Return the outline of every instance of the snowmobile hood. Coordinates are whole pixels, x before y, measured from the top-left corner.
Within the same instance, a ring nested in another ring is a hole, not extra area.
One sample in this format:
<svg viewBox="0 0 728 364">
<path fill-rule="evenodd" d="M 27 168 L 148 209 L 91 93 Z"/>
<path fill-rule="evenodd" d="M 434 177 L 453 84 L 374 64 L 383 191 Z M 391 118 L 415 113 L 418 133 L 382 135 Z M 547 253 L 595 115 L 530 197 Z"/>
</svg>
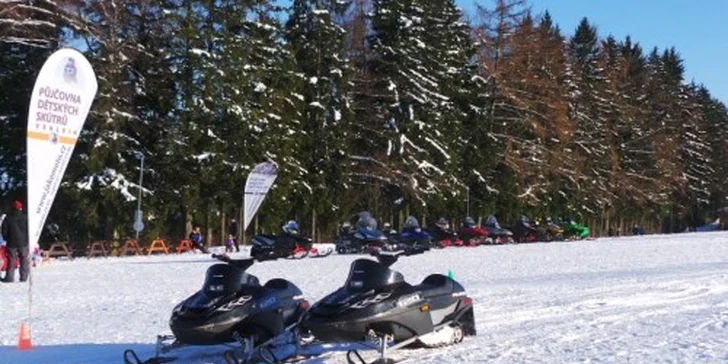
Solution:
<svg viewBox="0 0 728 364">
<path fill-rule="evenodd" d="M 354 235 L 356 238 L 364 240 L 387 240 L 387 237 L 379 230 L 372 230 L 365 228 L 358 228 Z"/>
<path fill-rule="evenodd" d="M 417 230 L 411 231 L 404 231 L 399 234 L 400 237 L 404 239 L 412 238 L 415 239 L 427 239 L 431 238 L 431 235 L 426 231 L 418 228 Z"/>
</svg>

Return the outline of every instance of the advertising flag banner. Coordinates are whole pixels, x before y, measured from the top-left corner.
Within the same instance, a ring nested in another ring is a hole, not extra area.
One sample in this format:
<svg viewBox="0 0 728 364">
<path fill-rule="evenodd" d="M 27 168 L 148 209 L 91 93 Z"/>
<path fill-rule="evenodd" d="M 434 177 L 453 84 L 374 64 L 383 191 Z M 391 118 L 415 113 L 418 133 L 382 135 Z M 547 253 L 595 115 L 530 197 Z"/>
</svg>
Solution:
<svg viewBox="0 0 728 364">
<path fill-rule="evenodd" d="M 244 222 L 243 231 L 246 230 L 264 199 L 277 176 L 277 167 L 274 163 L 265 162 L 256 165 L 248 177 L 245 187 L 244 194 Z"/>
<path fill-rule="evenodd" d="M 48 58 L 41 69 L 35 83 L 30 103 L 27 128 L 27 208 L 30 252 L 35 251 L 39 244 L 40 235 L 71 156 L 76 144 L 97 91 L 97 79 L 89 61 L 79 52 L 68 47 L 57 51 Z"/>
</svg>

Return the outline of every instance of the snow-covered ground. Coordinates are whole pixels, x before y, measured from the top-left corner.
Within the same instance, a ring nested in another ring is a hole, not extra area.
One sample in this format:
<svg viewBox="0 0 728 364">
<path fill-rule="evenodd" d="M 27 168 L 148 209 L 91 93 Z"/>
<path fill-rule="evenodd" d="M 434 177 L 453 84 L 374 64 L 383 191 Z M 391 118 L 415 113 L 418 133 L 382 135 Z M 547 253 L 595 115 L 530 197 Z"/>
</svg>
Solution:
<svg viewBox="0 0 728 364">
<path fill-rule="evenodd" d="M 403 259 L 394 265 L 410 282 L 417 283 L 430 273 L 452 271 L 474 299 L 478 335 L 458 345 L 438 350 L 404 350 L 396 355 L 410 363 L 456 363 L 473 362 L 508 363 L 728 363 L 728 232 L 602 239 L 578 242 L 445 249 Z M 118 363 L 125 348 L 132 348 L 145 356 L 152 355 L 156 334 L 169 333 L 167 321 L 174 305 L 201 287 L 205 269 L 214 262 L 209 257 L 200 255 L 175 255 L 159 257 L 138 257 L 64 261 L 54 261 L 35 270 L 31 331 L 34 349 L 21 352 L 16 350 L 19 325 L 28 316 L 26 284 L 0 284 L 0 363 Z M 334 255 L 326 258 L 268 262 L 254 265 L 250 271 L 263 281 L 275 277 L 282 277 L 295 282 L 312 302 L 338 287 L 345 280 L 352 257 Z M 331 352 L 309 363 L 344 363 L 344 352 Z M 215 362 L 208 356 L 185 362 L 202 363 Z"/>
</svg>

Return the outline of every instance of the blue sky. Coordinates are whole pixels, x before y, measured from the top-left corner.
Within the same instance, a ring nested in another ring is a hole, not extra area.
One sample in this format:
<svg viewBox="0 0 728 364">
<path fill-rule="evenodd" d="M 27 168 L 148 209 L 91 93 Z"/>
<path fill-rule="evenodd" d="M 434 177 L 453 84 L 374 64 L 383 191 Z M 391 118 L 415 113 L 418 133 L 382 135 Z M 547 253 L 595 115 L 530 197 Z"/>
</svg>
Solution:
<svg viewBox="0 0 728 364">
<path fill-rule="evenodd" d="M 533 12 L 538 13 L 548 10 L 565 35 L 571 35 L 582 17 L 586 16 L 597 27 L 599 35 L 603 38 L 611 34 L 620 40 L 629 35 L 647 51 L 656 46 L 661 49 L 674 46 L 684 60 L 686 81 L 694 81 L 705 85 L 714 97 L 728 104 L 728 0 L 530 0 Z M 468 15 L 475 15 L 474 0 L 456 0 Z M 480 0 L 479 4 L 492 8 L 493 0 Z"/>
</svg>

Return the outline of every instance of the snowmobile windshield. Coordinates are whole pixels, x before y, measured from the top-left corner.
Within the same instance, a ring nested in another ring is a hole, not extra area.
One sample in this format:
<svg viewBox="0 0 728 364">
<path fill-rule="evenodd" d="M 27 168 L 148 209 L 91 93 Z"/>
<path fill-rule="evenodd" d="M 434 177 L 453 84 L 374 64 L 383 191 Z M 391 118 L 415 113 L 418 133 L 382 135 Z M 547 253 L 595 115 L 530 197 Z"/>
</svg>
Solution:
<svg viewBox="0 0 728 364">
<path fill-rule="evenodd" d="M 473 228 L 477 225 L 475 221 L 472 217 L 467 217 L 464 222 L 463 225 L 465 227 L 469 228 Z"/>
<path fill-rule="evenodd" d="M 418 228 L 420 227 L 418 222 L 416 218 L 413 216 L 409 216 L 406 221 L 404 227 L 413 229 Z"/>
<path fill-rule="evenodd" d="M 377 222 L 369 213 L 365 212 L 361 213 L 360 212 L 359 218 L 356 224 L 357 228 L 359 228 L 369 230 L 376 230 L 378 226 L 377 227 Z"/>
<path fill-rule="evenodd" d="M 206 295 L 211 296 L 222 296 L 240 291 L 243 286 L 259 286 L 260 284 L 258 280 L 255 276 L 248 274 L 241 268 L 228 264 L 216 264 L 207 269 L 206 277 L 203 288 Z"/>
<path fill-rule="evenodd" d="M 401 273 L 394 271 L 375 261 L 366 259 L 358 259 L 352 263 L 349 275 L 346 282 L 346 289 L 351 292 L 361 292 L 384 287 L 394 284 L 404 282 L 404 278 Z"/>
<path fill-rule="evenodd" d="M 487 219 L 485 224 L 486 226 L 500 229 L 500 226 L 497 220 L 494 215 L 489 215 Z"/>
</svg>

